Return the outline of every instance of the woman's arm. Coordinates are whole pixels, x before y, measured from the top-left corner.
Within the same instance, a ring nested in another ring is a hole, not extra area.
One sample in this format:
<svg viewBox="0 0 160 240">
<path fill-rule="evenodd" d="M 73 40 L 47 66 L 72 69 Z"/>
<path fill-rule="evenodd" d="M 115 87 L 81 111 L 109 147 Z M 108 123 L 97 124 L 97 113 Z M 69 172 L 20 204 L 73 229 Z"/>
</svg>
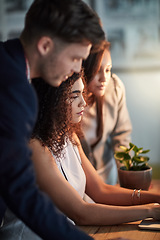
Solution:
<svg viewBox="0 0 160 240">
<path fill-rule="evenodd" d="M 90 162 L 87 158 L 80 144 L 80 142 L 78 146 L 78 147 L 80 155 L 82 162 L 82 166 L 86 176 L 86 194 L 93 199 L 96 203 L 100 203 L 112 205 L 126 206 L 139 204 L 156 203 L 160 203 L 160 194 L 156 193 L 152 193 L 148 191 L 141 191 L 140 196 L 141 197 L 137 197 L 137 191 L 132 197 L 133 193 L 133 190 L 122 188 L 118 186 L 114 186 L 106 184 L 103 182 Z M 80 141 L 77 139 L 78 143 Z"/>
<path fill-rule="evenodd" d="M 74 221 L 76 222 L 80 217 L 78 212 L 82 212 L 83 206 L 85 203 L 79 195 L 78 193 L 69 183 L 64 177 L 59 170 L 57 166 L 53 156 L 46 146 L 44 148 L 38 140 L 31 140 L 30 145 L 31 148 L 33 152 L 32 158 L 36 172 L 37 181 L 41 189 L 42 189 L 48 194 L 59 209 L 70 218 Z"/>
<path fill-rule="evenodd" d="M 125 222 L 133 221 L 155 216 L 157 210 L 156 218 L 160 218 L 160 206 L 146 205 L 142 206 L 124 207 L 111 206 L 100 204 L 94 204 L 86 203 L 79 195 L 76 191 L 67 181 L 60 172 L 50 151 L 46 148 L 42 147 L 38 140 L 32 140 L 30 144 L 33 151 L 33 160 L 36 172 L 38 184 L 51 198 L 58 208 L 79 225 L 110 225 L 119 224 Z"/>
</svg>

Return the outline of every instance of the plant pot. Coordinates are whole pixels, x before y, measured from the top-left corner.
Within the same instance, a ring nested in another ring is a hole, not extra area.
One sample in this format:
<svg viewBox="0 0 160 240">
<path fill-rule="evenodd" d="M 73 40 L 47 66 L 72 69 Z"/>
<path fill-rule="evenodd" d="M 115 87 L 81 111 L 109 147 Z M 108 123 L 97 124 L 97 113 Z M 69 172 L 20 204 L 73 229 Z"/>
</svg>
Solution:
<svg viewBox="0 0 160 240">
<path fill-rule="evenodd" d="M 149 167 L 149 168 L 145 170 L 135 171 L 128 171 L 123 168 L 125 167 L 122 167 L 118 169 L 118 173 L 120 185 L 122 187 L 132 189 L 137 189 L 148 190 L 152 179 L 152 167 Z"/>
</svg>

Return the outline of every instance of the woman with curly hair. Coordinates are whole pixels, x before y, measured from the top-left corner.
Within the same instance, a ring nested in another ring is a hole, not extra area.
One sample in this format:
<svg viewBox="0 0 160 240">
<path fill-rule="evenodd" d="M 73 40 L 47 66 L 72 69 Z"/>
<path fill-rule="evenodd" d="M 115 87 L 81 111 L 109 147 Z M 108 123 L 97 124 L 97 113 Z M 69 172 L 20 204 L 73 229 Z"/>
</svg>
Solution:
<svg viewBox="0 0 160 240">
<path fill-rule="evenodd" d="M 68 80 L 62 84 L 58 87 L 60 88 L 52 87 L 45 82 L 41 79 L 34 79 L 32 82 L 38 96 L 39 106 L 39 110 L 37 122 L 34 128 L 32 135 L 32 139 L 37 139 L 41 142 L 43 146 L 47 146 L 56 157 L 56 159 L 60 157 L 65 144 L 65 142 L 69 141 L 75 144 L 72 136 L 75 131 L 79 137 L 82 135 L 80 125 L 81 116 L 83 113 L 84 107 L 86 103 L 84 99 L 81 99 L 82 103 L 80 105 L 81 113 L 77 114 L 78 120 L 76 120 L 76 126 L 72 119 L 72 106 L 78 97 L 79 91 L 71 91 L 74 84 L 75 86 L 79 83 L 83 91 L 85 82 L 82 71 L 79 73 L 74 73 L 72 77 L 68 78 Z M 81 93 L 81 98 L 87 95 Z"/>
<path fill-rule="evenodd" d="M 79 225 L 111 225 L 144 219 L 148 217 L 152 217 L 156 219 L 160 219 L 160 206 L 153 203 L 160 203 L 160 194 L 147 191 L 135 191 L 115 186 L 105 184 L 83 152 L 78 136 L 80 136 L 80 123 L 86 103 L 84 99 L 84 83 L 82 74 L 75 74 L 57 88 L 51 87 L 42 81 L 37 83 L 33 81 L 39 100 L 39 113 L 37 122 L 30 143 L 33 153 L 32 157 L 36 172 L 38 184 L 51 198 L 57 206 L 66 216 Z M 93 199 L 95 203 L 86 203 L 83 199 L 85 193 Z"/>
</svg>

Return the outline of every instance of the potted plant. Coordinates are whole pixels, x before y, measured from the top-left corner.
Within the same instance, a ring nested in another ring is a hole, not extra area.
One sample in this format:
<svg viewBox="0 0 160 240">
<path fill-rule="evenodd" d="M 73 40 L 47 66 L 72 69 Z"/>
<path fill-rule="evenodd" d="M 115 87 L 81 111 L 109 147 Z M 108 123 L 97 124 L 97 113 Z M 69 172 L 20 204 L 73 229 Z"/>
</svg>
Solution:
<svg viewBox="0 0 160 240">
<path fill-rule="evenodd" d="M 131 143 L 129 143 L 129 148 L 128 148 L 124 146 L 120 146 L 121 151 L 117 151 L 114 155 L 115 159 L 119 160 L 123 165 L 123 166 L 118 169 L 118 173 L 120 185 L 122 187 L 133 189 L 139 189 L 148 190 L 152 179 L 152 167 L 148 165 L 149 157 L 143 155 L 147 153 L 151 150 L 143 150 L 143 148 L 138 148 L 135 144 Z"/>
</svg>

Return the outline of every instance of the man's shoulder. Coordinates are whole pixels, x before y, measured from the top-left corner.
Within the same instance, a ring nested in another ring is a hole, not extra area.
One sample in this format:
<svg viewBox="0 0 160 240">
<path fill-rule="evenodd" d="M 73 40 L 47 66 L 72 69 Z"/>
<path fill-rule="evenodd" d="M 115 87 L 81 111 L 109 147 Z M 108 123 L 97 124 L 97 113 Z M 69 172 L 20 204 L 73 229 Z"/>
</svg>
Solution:
<svg viewBox="0 0 160 240">
<path fill-rule="evenodd" d="M 12 51 L 14 52 L 15 50 L 20 49 L 22 50 L 23 48 L 19 39 L 17 38 L 15 39 L 11 39 L 4 41 L 0 41 L 0 50 L 3 51 L 5 52 L 3 53 L 8 53 L 8 54 Z"/>
<path fill-rule="evenodd" d="M 8 40 L 4 42 L 1 41 L 0 44 L 0 53 L 1 55 L 0 62 L 6 64 L 6 62 L 10 62 L 11 61 L 16 62 L 21 65 L 23 61 L 23 58 L 25 61 L 24 55 L 24 51 L 21 43 L 19 39 L 11 39 L 13 40 Z"/>
<path fill-rule="evenodd" d="M 21 120 L 24 116 L 25 122 L 29 121 L 32 122 L 35 118 L 37 106 L 37 100 L 34 89 L 32 87 L 28 82 L 26 74 L 26 68 L 25 59 L 23 54 L 23 50 L 19 41 L 17 39 L 12 41 L 0 43 L 0 53 L 3 52 L 1 56 L 0 63 L 0 96 L 1 116 L 8 116 L 8 123 L 12 126 L 19 124 L 19 129 L 22 124 Z M 16 122 L 16 118 L 20 120 Z"/>
<path fill-rule="evenodd" d="M 0 42 L 0 57 L 1 55 L 0 62 L 0 66 L 1 66 L 0 70 L 1 82 L 0 80 L 1 85 L 12 84 L 12 85 L 17 83 L 18 81 L 22 83 L 21 79 L 26 77 L 26 66 L 24 54 L 22 46 L 19 40 L 17 39 L 13 39 L 15 40 L 9 40 L 5 42 Z"/>
</svg>

